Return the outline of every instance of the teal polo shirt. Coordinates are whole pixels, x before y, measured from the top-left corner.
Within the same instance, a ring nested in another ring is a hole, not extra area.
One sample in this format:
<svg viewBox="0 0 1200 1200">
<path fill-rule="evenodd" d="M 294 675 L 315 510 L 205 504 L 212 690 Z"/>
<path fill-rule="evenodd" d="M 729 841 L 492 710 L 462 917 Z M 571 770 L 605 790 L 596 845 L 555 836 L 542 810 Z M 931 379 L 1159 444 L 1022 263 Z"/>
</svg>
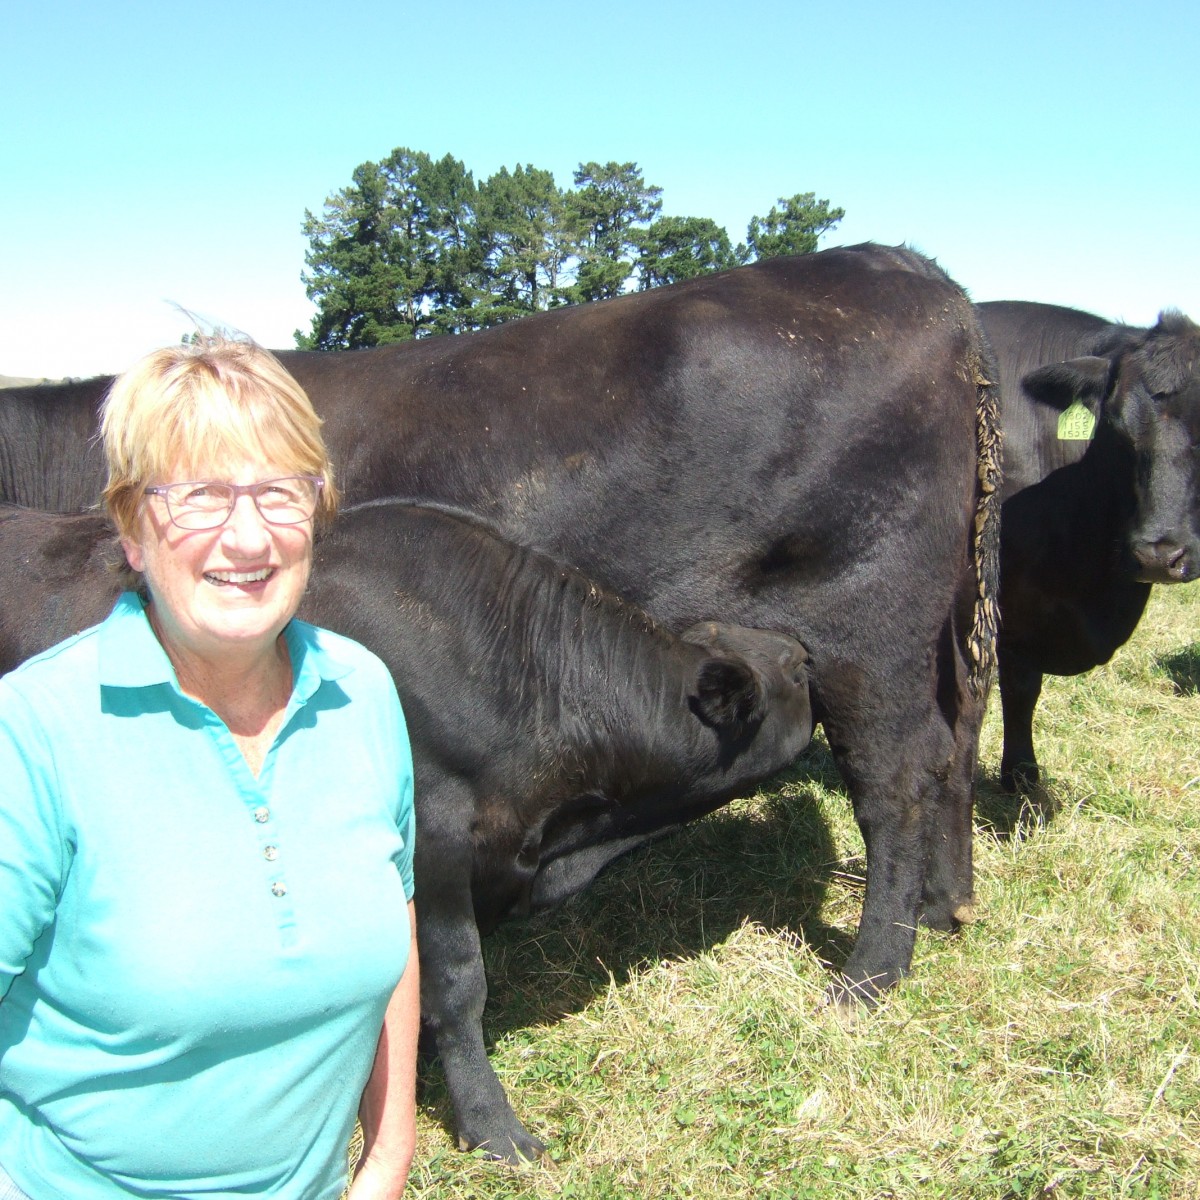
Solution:
<svg viewBox="0 0 1200 1200">
<path fill-rule="evenodd" d="M 209 708 L 184 694 L 136 596 L 127 592 L 104 623 L 31 660 L 0 680 L 0 1165 L 34 1198 L 279 1196 L 302 1200 L 336 1200 L 347 1181 L 346 1152 L 358 1101 L 373 1062 L 385 1008 L 408 960 L 414 824 L 410 748 L 393 682 L 382 662 L 355 642 L 295 620 L 285 630 L 295 683 L 282 726 L 255 779 L 224 724 Z"/>
</svg>

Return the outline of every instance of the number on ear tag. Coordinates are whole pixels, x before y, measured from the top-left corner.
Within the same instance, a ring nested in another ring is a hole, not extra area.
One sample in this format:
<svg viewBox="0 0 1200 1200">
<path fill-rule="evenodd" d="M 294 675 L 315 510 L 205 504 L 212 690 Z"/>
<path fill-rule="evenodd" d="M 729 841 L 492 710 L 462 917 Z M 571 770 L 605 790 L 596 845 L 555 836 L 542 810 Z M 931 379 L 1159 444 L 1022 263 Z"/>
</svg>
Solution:
<svg viewBox="0 0 1200 1200">
<path fill-rule="evenodd" d="M 1059 415 L 1057 426 L 1057 436 L 1059 440 L 1091 440 L 1095 431 L 1096 419 L 1092 412 L 1079 401 L 1075 401 Z"/>
</svg>

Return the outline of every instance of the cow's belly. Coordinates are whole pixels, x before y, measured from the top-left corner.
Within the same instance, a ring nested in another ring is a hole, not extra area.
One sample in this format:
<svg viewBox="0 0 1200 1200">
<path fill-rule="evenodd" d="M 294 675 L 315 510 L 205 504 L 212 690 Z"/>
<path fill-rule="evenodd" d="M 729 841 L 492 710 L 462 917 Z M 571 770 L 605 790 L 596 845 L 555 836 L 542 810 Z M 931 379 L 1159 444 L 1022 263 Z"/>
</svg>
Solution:
<svg viewBox="0 0 1200 1200">
<path fill-rule="evenodd" d="M 1034 598 L 1025 593 L 1019 603 L 1004 604 L 1002 617 L 1001 648 L 1021 657 L 1042 674 L 1070 676 L 1084 673 L 1109 661 L 1117 649 L 1127 641 L 1140 618 L 1149 594 L 1149 586 L 1134 583 L 1094 589 L 1087 594 L 1058 597 L 1039 592 Z"/>
</svg>

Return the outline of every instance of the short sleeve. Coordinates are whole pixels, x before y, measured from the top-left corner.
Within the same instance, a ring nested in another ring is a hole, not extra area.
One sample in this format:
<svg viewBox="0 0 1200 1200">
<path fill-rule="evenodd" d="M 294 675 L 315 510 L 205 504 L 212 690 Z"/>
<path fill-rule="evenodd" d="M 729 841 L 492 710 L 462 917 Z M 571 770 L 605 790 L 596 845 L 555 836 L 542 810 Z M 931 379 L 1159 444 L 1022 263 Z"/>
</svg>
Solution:
<svg viewBox="0 0 1200 1200">
<path fill-rule="evenodd" d="M 414 894 L 413 854 L 416 831 L 414 800 L 414 775 L 410 743 L 401 703 L 391 676 L 386 670 L 385 701 L 388 711 L 387 721 L 391 731 L 389 742 L 395 749 L 395 773 L 396 787 L 394 812 L 396 824 L 404 843 L 403 848 L 397 860 L 406 898 L 412 901 Z"/>
<path fill-rule="evenodd" d="M 37 939 L 52 922 L 69 861 L 70 848 L 64 831 L 52 749 L 47 732 L 24 696 L 6 679 L 0 679 L 0 997 L 6 994 L 14 978 L 23 971 Z"/>
</svg>

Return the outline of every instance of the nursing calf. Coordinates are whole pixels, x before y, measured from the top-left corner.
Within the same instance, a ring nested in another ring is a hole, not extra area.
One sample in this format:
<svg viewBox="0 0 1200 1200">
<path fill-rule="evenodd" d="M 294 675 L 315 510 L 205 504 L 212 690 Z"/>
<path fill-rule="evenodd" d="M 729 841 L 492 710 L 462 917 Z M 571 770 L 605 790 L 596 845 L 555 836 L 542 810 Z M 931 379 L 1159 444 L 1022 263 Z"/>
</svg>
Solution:
<svg viewBox="0 0 1200 1200">
<path fill-rule="evenodd" d="M 801 752 L 813 730 L 805 650 L 789 636 L 712 623 L 694 626 L 678 637 L 573 568 L 503 539 L 480 520 L 445 509 L 388 501 L 348 510 L 316 545 L 312 582 L 299 615 L 365 642 L 389 665 L 404 704 L 414 751 L 418 837 L 415 851 L 423 1016 L 442 1057 L 460 1142 L 508 1158 L 536 1156 L 543 1147 L 518 1120 L 487 1058 L 481 1023 L 487 990 L 479 937 L 507 916 L 554 905 L 584 888 L 608 862 L 655 835 L 714 809 L 780 770 Z M 10 646 L 26 654 L 103 616 L 116 589 L 99 564 L 99 547 L 109 536 L 96 517 L 7 511 L 0 522 L 0 577 L 17 580 L 0 605 L 0 672 L 14 666 Z"/>
</svg>

